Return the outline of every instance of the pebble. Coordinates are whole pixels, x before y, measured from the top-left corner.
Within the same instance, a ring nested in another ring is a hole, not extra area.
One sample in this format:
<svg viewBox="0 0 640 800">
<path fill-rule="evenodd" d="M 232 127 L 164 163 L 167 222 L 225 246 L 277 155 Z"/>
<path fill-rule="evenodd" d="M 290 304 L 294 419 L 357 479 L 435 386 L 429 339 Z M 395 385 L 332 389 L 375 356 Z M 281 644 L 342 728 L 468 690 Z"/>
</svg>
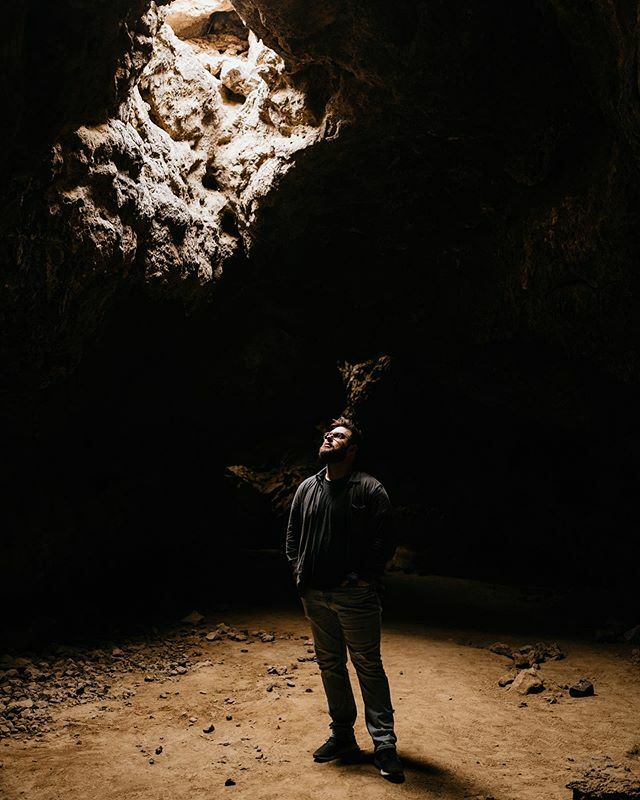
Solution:
<svg viewBox="0 0 640 800">
<path fill-rule="evenodd" d="M 498 680 L 498 685 L 503 688 L 514 682 L 517 673 L 513 672 L 505 674 Z"/>
</svg>

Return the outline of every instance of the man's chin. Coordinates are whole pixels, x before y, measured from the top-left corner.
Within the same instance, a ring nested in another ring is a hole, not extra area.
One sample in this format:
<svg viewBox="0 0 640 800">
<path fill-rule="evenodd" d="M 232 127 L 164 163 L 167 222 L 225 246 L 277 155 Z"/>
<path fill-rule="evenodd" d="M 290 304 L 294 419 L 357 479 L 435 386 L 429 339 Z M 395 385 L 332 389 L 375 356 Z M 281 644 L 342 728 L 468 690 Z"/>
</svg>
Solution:
<svg viewBox="0 0 640 800">
<path fill-rule="evenodd" d="M 318 453 L 318 458 L 320 462 L 324 465 L 332 463 L 339 463 L 343 461 L 346 455 L 345 453 L 339 451 L 329 450 L 325 451 L 321 450 Z"/>
</svg>

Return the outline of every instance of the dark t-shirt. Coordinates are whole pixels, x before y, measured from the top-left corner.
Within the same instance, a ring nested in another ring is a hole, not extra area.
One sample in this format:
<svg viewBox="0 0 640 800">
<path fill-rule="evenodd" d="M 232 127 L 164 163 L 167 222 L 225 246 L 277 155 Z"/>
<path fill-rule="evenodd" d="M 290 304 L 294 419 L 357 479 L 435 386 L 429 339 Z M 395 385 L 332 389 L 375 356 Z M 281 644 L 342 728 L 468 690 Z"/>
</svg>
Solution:
<svg viewBox="0 0 640 800">
<path fill-rule="evenodd" d="M 329 481 L 325 478 L 321 481 L 322 490 L 316 511 L 316 524 L 317 546 L 310 568 L 310 587 L 315 588 L 331 588 L 340 583 L 353 568 L 350 562 L 350 547 L 347 519 L 349 496 L 346 490 L 349 479 L 348 475 L 343 478 Z"/>
</svg>

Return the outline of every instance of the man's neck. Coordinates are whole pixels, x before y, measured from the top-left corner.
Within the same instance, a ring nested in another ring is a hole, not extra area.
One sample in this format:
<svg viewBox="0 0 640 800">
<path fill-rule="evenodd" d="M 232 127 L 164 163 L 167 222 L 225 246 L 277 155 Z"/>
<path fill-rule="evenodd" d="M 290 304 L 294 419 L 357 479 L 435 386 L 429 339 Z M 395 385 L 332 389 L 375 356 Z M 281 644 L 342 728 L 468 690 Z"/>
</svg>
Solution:
<svg viewBox="0 0 640 800">
<path fill-rule="evenodd" d="M 349 475 L 352 471 L 352 465 L 350 464 L 339 462 L 341 463 L 333 463 L 327 464 L 327 468 L 325 478 L 330 481 L 338 480 Z"/>
</svg>

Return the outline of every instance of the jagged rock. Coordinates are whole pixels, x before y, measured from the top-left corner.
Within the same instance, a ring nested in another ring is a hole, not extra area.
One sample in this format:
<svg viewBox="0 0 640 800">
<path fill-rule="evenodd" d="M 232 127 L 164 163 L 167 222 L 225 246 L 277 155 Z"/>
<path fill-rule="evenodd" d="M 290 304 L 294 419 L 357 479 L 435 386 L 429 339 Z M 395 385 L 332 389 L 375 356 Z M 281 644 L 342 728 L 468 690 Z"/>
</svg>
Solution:
<svg viewBox="0 0 640 800">
<path fill-rule="evenodd" d="M 343 379 L 347 395 L 347 404 L 343 412 L 344 415 L 358 417 L 360 408 L 369 399 L 374 388 L 387 374 L 391 367 L 391 356 L 383 355 L 378 358 L 358 363 L 343 362 L 337 366 Z"/>
<path fill-rule="evenodd" d="M 504 674 L 498 681 L 498 685 L 501 687 L 505 687 L 513 683 L 518 674 L 516 671 L 512 671 L 512 672 Z"/>
<path fill-rule="evenodd" d="M 234 12 L 229 0 L 174 0 L 164 11 L 164 19 L 176 34 L 185 40 L 205 35 L 210 32 L 212 15 L 217 12 Z"/>
<path fill-rule="evenodd" d="M 517 691 L 520 694 L 532 694 L 541 692 L 544 688 L 544 683 L 535 669 L 523 669 L 518 673 L 509 689 Z"/>
<path fill-rule="evenodd" d="M 575 697 L 582 697 L 591 696 L 595 694 L 593 683 L 586 678 L 581 678 L 578 682 L 570 686 L 569 689 L 570 696 Z"/>
<path fill-rule="evenodd" d="M 235 94 L 245 97 L 260 88 L 262 82 L 259 76 L 253 73 L 245 60 L 228 58 L 224 60 L 219 73 L 219 78 L 222 84 Z"/>
</svg>

